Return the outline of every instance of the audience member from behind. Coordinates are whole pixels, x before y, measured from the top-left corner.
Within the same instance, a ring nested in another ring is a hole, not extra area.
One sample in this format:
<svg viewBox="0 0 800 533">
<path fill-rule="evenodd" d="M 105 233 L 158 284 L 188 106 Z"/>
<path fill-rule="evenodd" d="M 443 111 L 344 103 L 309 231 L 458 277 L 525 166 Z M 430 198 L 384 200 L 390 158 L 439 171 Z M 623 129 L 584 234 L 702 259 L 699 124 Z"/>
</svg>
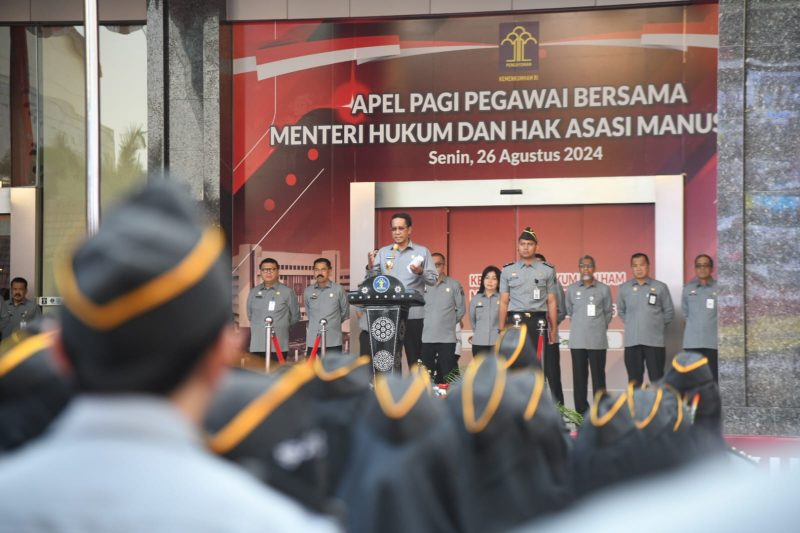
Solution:
<svg viewBox="0 0 800 533">
<path fill-rule="evenodd" d="M 58 371 L 52 357 L 51 350 L 54 336 L 53 332 L 37 333 L 29 330 L 19 334 L 18 342 L 7 341 L 0 357 L 0 455 L 23 445 L 43 433 L 53 420 L 66 406 L 71 396 L 71 385 Z"/>
<path fill-rule="evenodd" d="M 675 356 L 664 378 L 664 382 L 678 391 L 684 400 L 690 407 L 694 415 L 694 422 L 692 428 L 692 434 L 697 446 L 702 450 L 707 451 L 722 450 L 726 448 L 722 430 L 722 412 L 720 391 L 709 366 L 709 360 L 701 354 L 690 352 L 682 352 Z"/>
<path fill-rule="evenodd" d="M 132 197 L 105 219 L 98 233 L 79 246 L 74 255 L 57 269 L 57 281 L 64 300 L 60 334 L 53 349 L 73 375 L 78 394 L 45 437 L 0 462 L 0 516 L 7 531 L 196 531 L 307 531 L 332 529 L 328 522 L 317 519 L 230 464 L 212 456 L 204 447 L 198 427 L 230 360 L 237 354 L 238 340 L 229 323 L 230 268 L 222 234 L 199 224 L 193 203 L 168 182 L 158 182 Z"/>
</svg>

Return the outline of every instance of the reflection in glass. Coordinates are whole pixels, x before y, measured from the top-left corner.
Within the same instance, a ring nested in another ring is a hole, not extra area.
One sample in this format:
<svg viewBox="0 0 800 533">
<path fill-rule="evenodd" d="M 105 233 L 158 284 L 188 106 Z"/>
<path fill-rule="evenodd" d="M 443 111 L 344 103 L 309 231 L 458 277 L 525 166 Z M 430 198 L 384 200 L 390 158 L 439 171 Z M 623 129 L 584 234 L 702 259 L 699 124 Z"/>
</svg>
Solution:
<svg viewBox="0 0 800 533">
<path fill-rule="evenodd" d="M 37 104 L 36 77 L 37 53 L 35 35 L 25 26 L 0 27 L 0 183 L 4 186 L 24 186 L 36 184 L 37 151 L 36 147 L 37 131 L 36 114 Z"/>
<path fill-rule="evenodd" d="M 147 134 L 146 130 L 147 118 L 146 36 L 144 26 L 101 26 L 99 32 L 100 62 L 100 86 L 101 154 L 101 210 L 106 210 L 132 188 L 144 183 L 147 167 Z"/>
</svg>

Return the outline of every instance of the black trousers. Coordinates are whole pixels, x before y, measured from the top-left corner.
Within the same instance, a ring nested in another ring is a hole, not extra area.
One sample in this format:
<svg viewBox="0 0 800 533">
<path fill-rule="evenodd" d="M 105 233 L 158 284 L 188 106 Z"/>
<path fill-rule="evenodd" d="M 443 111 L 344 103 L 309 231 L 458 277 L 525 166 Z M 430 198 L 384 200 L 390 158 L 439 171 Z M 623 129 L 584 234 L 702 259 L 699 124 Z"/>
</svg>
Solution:
<svg viewBox="0 0 800 533">
<path fill-rule="evenodd" d="M 369 331 L 363 330 L 359 334 L 360 355 L 367 355 L 372 357 L 370 341 L 370 335 Z"/>
<path fill-rule="evenodd" d="M 552 345 L 547 343 L 548 328 L 545 326 L 544 332 L 543 359 L 545 377 L 550 387 L 552 397 L 554 401 L 563 405 L 564 401 L 563 390 L 561 380 L 560 357 L 560 349 L 557 343 Z M 546 324 L 546 313 L 542 312 L 529 313 L 513 312 L 508 312 L 506 324 L 511 326 L 514 322 L 514 314 L 521 314 L 522 323 L 526 323 L 528 336 L 532 344 L 533 349 L 536 350 L 538 345 L 539 331 L 539 320 L 544 320 Z"/>
<path fill-rule="evenodd" d="M 588 372 L 591 371 L 592 387 L 593 391 L 604 390 L 606 386 L 605 371 L 607 350 L 571 349 L 571 355 L 573 370 L 573 383 L 575 408 L 578 412 L 584 414 L 588 409 L 589 405 L 587 397 Z"/>
<path fill-rule="evenodd" d="M 657 347 L 642 345 L 637 345 L 624 348 L 624 359 L 629 381 L 634 381 L 639 385 L 643 384 L 644 374 L 644 368 L 646 364 L 649 381 L 652 383 L 662 378 L 664 374 L 666 351 L 664 347 Z"/>
<path fill-rule="evenodd" d="M 490 345 L 478 345 L 472 344 L 472 350 L 473 358 L 480 354 L 489 354 L 493 353 L 494 346 Z"/>
<path fill-rule="evenodd" d="M 718 365 L 718 349 L 700 348 L 687 348 L 683 350 L 685 351 L 699 353 L 706 357 L 708 360 L 711 371 L 715 382 L 719 384 Z"/>
<path fill-rule="evenodd" d="M 415 364 L 422 358 L 422 341 L 423 319 L 419 319 L 407 319 L 405 322 L 405 335 L 403 341 L 403 347 L 404 347 L 409 368 Z"/>
<path fill-rule="evenodd" d="M 430 373 L 435 383 L 447 383 L 447 378 L 454 370 L 458 368 L 458 358 L 455 353 L 456 343 L 422 343 L 422 349 L 421 360 Z"/>
</svg>

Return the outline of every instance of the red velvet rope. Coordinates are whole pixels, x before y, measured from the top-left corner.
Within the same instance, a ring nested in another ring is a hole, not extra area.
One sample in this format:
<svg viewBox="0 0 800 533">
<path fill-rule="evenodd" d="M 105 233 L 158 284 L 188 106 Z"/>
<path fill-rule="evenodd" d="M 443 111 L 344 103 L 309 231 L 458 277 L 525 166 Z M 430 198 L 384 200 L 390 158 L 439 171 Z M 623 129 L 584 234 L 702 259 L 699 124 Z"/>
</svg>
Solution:
<svg viewBox="0 0 800 533">
<path fill-rule="evenodd" d="M 311 352 L 309 356 L 308 363 L 311 364 L 314 360 L 315 358 L 320 345 L 321 335 L 317 335 L 315 338 L 315 341 Z"/>
<path fill-rule="evenodd" d="M 280 364 L 284 364 L 285 363 L 285 359 L 282 352 L 276 335 L 273 335 L 273 341 L 277 357 Z"/>
</svg>

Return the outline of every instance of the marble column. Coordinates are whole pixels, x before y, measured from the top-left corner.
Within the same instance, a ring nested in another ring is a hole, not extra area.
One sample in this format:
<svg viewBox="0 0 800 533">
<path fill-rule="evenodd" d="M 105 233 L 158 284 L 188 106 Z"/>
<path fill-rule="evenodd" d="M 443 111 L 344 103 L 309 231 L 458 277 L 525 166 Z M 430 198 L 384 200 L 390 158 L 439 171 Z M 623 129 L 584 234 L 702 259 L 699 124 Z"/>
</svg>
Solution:
<svg viewBox="0 0 800 533">
<path fill-rule="evenodd" d="M 151 171 L 163 171 L 173 178 L 185 181 L 196 199 L 204 203 L 210 217 L 218 223 L 220 215 L 220 181 L 221 169 L 228 165 L 229 137 L 225 137 L 225 146 L 221 141 L 221 119 L 228 117 L 228 111 L 220 103 L 229 92 L 226 85 L 230 80 L 230 26 L 221 24 L 225 14 L 225 0 L 147 0 L 148 61 L 148 163 Z"/>
<path fill-rule="evenodd" d="M 800 247 L 800 151 L 797 140 L 800 136 L 800 36 L 800 1 L 721 0 L 718 81 L 719 130 L 718 135 L 718 275 L 720 282 L 720 370 L 726 433 L 800 435 Z"/>
</svg>

